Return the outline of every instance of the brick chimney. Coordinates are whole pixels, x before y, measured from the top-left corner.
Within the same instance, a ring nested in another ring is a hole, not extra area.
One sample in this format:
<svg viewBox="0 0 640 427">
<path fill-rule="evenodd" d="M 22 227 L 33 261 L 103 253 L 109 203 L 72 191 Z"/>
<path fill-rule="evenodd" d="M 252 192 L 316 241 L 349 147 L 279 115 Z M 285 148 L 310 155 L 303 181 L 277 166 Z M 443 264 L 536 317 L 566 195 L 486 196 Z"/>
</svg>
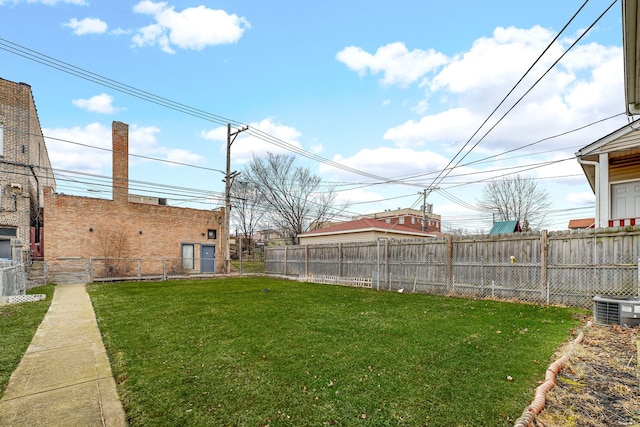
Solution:
<svg viewBox="0 0 640 427">
<path fill-rule="evenodd" d="M 128 202 L 128 125 L 121 122 L 114 121 L 112 124 L 112 154 L 113 200 L 120 203 L 124 203 Z"/>
</svg>

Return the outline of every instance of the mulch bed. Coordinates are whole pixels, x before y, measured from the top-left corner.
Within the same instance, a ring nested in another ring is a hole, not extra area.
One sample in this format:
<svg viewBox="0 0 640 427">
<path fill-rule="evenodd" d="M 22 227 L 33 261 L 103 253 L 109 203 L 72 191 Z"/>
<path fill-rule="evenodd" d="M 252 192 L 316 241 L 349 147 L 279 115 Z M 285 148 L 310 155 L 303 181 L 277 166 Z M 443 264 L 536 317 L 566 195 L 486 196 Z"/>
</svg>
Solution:
<svg viewBox="0 0 640 427">
<path fill-rule="evenodd" d="M 637 344 L 638 327 L 630 328 L 615 326 L 600 326 L 594 325 L 581 327 L 585 334 L 582 344 L 573 347 L 569 361 L 558 374 L 556 386 L 548 393 L 545 407 L 536 419 L 537 425 L 547 427 L 603 427 L 632 426 L 640 424 L 640 408 Z M 568 344 L 559 350 L 558 357 L 567 352 Z"/>
</svg>

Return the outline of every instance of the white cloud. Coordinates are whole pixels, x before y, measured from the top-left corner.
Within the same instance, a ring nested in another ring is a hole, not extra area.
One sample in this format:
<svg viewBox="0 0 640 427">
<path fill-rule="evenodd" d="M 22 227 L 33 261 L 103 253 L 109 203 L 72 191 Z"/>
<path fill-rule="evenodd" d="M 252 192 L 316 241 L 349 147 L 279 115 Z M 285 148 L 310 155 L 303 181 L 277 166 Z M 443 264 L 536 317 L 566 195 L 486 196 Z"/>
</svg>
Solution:
<svg viewBox="0 0 640 427">
<path fill-rule="evenodd" d="M 577 192 L 575 193 L 569 193 L 566 198 L 567 202 L 572 205 L 589 206 L 593 205 L 595 202 L 595 197 L 594 193 L 590 192 Z"/>
<path fill-rule="evenodd" d="M 63 25 L 72 29 L 76 35 L 95 34 L 102 34 L 106 32 L 108 27 L 107 23 L 97 18 L 85 18 L 81 20 L 75 19 L 77 18 L 73 18 L 67 23 L 63 24 Z"/>
<path fill-rule="evenodd" d="M 411 109 L 421 116 L 425 114 L 428 110 L 428 101 L 426 100 L 422 100 L 414 107 Z"/>
<path fill-rule="evenodd" d="M 322 144 L 318 142 L 314 142 L 311 146 L 309 150 L 315 154 L 319 154 L 323 152 L 324 148 Z"/>
<path fill-rule="evenodd" d="M 232 146 L 232 160 L 236 163 L 245 163 L 251 160 L 253 156 L 260 157 L 265 156 L 268 152 L 276 154 L 286 154 L 290 155 L 291 151 L 257 137 L 248 133 L 244 132 L 239 134 Z M 269 118 L 258 122 L 253 122 L 248 125 L 253 130 L 260 131 L 270 136 L 268 139 L 280 141 L 298 148 L 302 148 L 298 139 L 302 134 L 294 128 L 277 123 L 273 119 Z M 226 153 L 227 127 L 221 127 L 206 131 L 201 132 L 201 136 L 206 139 L 220 142 L 220 153 Z"/>
<path fill-rule="evenodd" d="M 343 191 L 336 191 L 336 205 L 343 205 L 347 204 L 355 208 L 357 204 L 362 204 L 366 206 L 371 202 L 371 206 L 375 206 L 373 212 L 377 211 L 378 203 L 384 201 L 385 197 L 379 193 L 362 188 L 356 188 Z M 360 211 L 359 205 L 356 210 Z"/>
<path fill-rule="evenodd" d="M 384 138 L 391 146 L 362 150 L 347 159 L 336 155 L 333 160 L 357 169 L 390 178 L 420 175 L 412 184 L 431 186 L 436 176 L 469 140 L 462 154 L 474 149 L 460 164 L 470 163 L 468 167 L 458 167 L 438 185 L 456 192 L 457 197 L 473 205 L 485 179 L 519 173 L 535 177 L 543 188 L 548 189 L 555 207 L 593 205 L 593 198 L 581 168 L 573 156 L 576 151 L 626 123 L 626 117 L 618 116 L 611 120 L 597 122 L 623 112 L 624 106 L 622 49 L 618 46 L 589 43 L 576 46 L 498 123 L 498 121 L 569 46 L 572 40 L 559 39 L 492 118 L 479 130 L 481 124 L 553 39 L 553 32 L 538 26 L 527 29 L 515 28 L 497 28 L 490 36 L 477 39 L 467 50 L 448 56 L 445 63 L 437 63 L 417 73 L 410 66 L 398 67 L 389 73 L 383 59 L 394 56 L 380 54 L 392 44 L 383 45 L 374 55 L 355 47 L 345 48 L 336 57 L 361 76 L 383 74 L 383 82 L 407 85 L 424 90 L 424 98 L 401 107 L 420 116 L 391 127 L 384 133 Z M 455 204 L 448 206 L 448 201 L 437 192 L 430 196 L 436 205 L 436 211 L 443 215 L 443 223 L 457 216 L 460 224 L 472 229 L 477 226 L 465 225 L 479 214 L 466 212 Z M 352 175 L 321 165 L 320 172 L 353 180 Z M 433 59 L 439 57 L 437 52 L 430 51 Z M 391 90 L 385 87 L 384 98 Z M 534 165 L 552 162 L 545 167 Z M 486 157 L 487 161 L 471 163 Z M 478 218 L 478 225 L 486 219 Z M 401 45 L 395 48 L 401 52 Z"/>
<path fill-rule="evenodd" d="M 154 126 L 146 126 L 132 125 L 129 129 L 130 153 L 145 156 L 155 156 L 161 149 L 158 142 L 158 135 L 161 132 L 159 128 Z"/>
<path fill-rule="evenodd" d="M 204 157 L 191 151 L 179 148 L 172 148 L 160 145 L 158 140 L 158 136 L 161 132 L 159 128 L 152 126 L 144 126 L 132 125 L 129 130 L 130 152 L 132 154 L 148 157 L 158 158 L 172 162 L 187 164 L 202 164 L 204 161 Z M 177 166 L 167 162 L 166 166 Z M 146 161 L 143 159 L 138 159 L 135 161 Z"/>
<path fill-rule="evenodd" d="M 552 180 L 555 178 L 559 179 L 566 184 L 577 184 L 586 183 L 583 171 L 580 165 L 573 154 L 567 155 L 561 155 L 557 154 L 546 157 L 544 161 L 549 162 L 549 165 L 535 169 L 536 176 L 539 178 L 545 178 L 545 180 Z M 523 162 L 531 164 L 533 161 L 524 157 Z"/>
<path fill-rule="evenodd" d="M 163 151 L 165 155 L 166 160 L 173 162 L 187 164 L 200 164 L 204 162 L 204 157 L 195 153 L 182 149 L 165 149 Z"/>
<path fill-rule="evenodd" d="M 406 85 L 417 82 L 427 74 L 447 62 L 446 56 L 432 49 L 425 51 L 418 49 L 409 52 L 404 43 L 396 42 L 378 48 L 375 54 L 371 54 L 359 47 L 351 46 L 345 48 L 336 54 L 336 59 L 346 65 L 350 69 L 355 71 L 363 77 L 369 71 L 373 76 L 383 72 L 382 84 L 391 85 L 395 84 Z"/>
<path fill-rule="evenodd" d="M 111 126 L 105 126 L 97 122 L 82 127 L 42 129 L 46 142 L 49 158 L 54 169 L 74 171 L 111 176 L 111 166 L 112 132 Z M 157 158 L 180 163 L 195 164 L 203 163 L 204 157 L 186 150 L 170 148 L 162 145 L 158 142 L 159 128 L 151 126 L 130 125 L 129 130 L 129 153 L 136 155 Z M 140 159 L 134 156 L 130 160 L 130 164 L 149 160 Z M 168 162 L 166 166 L 173 166 Z"/>
<path fill-rule="evenodd" d="M 418 151 L 406 148 L 380 147 L 372 149 L 365 148 L 350 157 L 334 156 L 333 161 L 359 170 L 364 170 L 372 174 L 387 178 L 397 178 L 417 174 L 425 174 L 429 177 L 435 178 L 434 172 L 440 170 L 446 166 L 448 160 L 441 155 L 430 151 Z M 344 178 L 353 179 L 353 174 L 348 174 L 325 164 L 320 164 L 319 169 L 322 175 L 340 175 L 344 174 Z"/>
<path fill-rule="evenodd" d="M 426 116 L 417 121 L 409 120 L 403 124 L 390 129 L 384 134 L 384 139 L 392 141 L 399 147 L 420 147 L 429 142 L 442 142 L 449 141 L 464 142 L 470 135 L 469 133 L 470 125 L 476 125 L 480 123 L 480 118 L 475 116 L 472 112 L 465 108 L 453 108 L 437 114 Z"/>
<path fill-rule="evenodd" d="M 168 53 L 175 53 L 173 46 L 183 49 L 201 50 L 208 46 L 236 43 L 242 36 L 245 30 L 250 27 L 250 23 L 243 17 L 228 13 L 223 10 L 211 9 L 204 6 L 190 7 L 178 12 L 165 2 L 154 2 L 146 0 L 134 5 L 134 12 L 153 16 L 157 23 L 142 27 L 132 39 L 134 45 L 139 47 L 159 45 L 162 50 Z"/>
<path fill-rule="evenodd" d="M 624 104 L 622 58 L 622 48 L 591 43 L 574 48 L 490 133 L 485 134 L 507 110 L 542 74 L 566 47 L 566 41 L 557 41 L 532 73 L 514 93 L 505 104 L 472 140 L 472 146 L 481 136 L 485 140 L 477 146 L 476 151 L 498 152 L 519 147 L 542 139 L 621 112 Z M 409 120 L 388 130 L 384 137 L 400 147 L 419 147 L 429 143 L 436 143 L 440 146 L 460 145 L 470 139 L 487 116 L 520 78 L 550 41 L 553 35 L 547 30 L 539 27 L 524 29 L 510 28 L 496 28 L 492 36 L 476 40 L 468 51 L 459 54 L 450 59 L 449 63 L 436 72 L 432 80 L 424 86 L 427 90 L 426 98 L 413 107 L 413 112 L 427 114 L 426 103 L 436 95 L 440 100 L 439 111 L 416 120 Z M 564 145 L 588 144 L 584 133 L 566 136 Z M 549 140 L 538 145 L 535 149 L 557 148 L 558 140 Z M 595 139 L 599 128 L 612 130 L 612 123 L 590 129 L 591 135 L 586 137 Z M 436 104 L 429 101 L 430 109 Z"/>
<path fill-rule="evenodd" d="M 126 30 L 121 28 L 118 28 L 111 31 L 110 30 L 110 34 L 112 34 L 116 36 L 127 35 L 131 34 L 131 32 L 130 30 Z"/>
<path fill-rule="evenodd" d="M 44 135 L 52 138 L 45 138 L 49 157 L 53 168 L 58 169 L 96 174 L 110 175 L 110 169 L 106 169 L 111 164 L 111 128 L 98 123 L 93 123 L 83 127 L 42 129 Z M 98 147 L 98 149 L 84 146 Z"/>
<path fill-rule="evenodd" d="M 92 97 L 88 99 L 76 99 L 72 100 L 73 105 L 86 110 L 90 112 L 94 112 L 104 114 L 114 114 L 122 110 L 122 108 L 118 108 L 113 105 L 114 98 L 106 93 L 102 93 Z"/>
<path fill-rule="evenodd" d="M 519 78 L 535 60 L 554 36 L 550 31 L 537 26 L 530 29 L 521 29 L 513 27 L 505 28 L 499 27 L 494 30 L 493 37 L 484 37 L 475 41 L 470 50 L 455 56 L 438 74 L 433 80 L 430 86 L 432 91 L 445 90 L 454 93 L 463 93 L 475 90 L 483 90 L 515 84 Z M 546 56 L 557 55 L 561 48 L 558 44 Z"/>
</svg>

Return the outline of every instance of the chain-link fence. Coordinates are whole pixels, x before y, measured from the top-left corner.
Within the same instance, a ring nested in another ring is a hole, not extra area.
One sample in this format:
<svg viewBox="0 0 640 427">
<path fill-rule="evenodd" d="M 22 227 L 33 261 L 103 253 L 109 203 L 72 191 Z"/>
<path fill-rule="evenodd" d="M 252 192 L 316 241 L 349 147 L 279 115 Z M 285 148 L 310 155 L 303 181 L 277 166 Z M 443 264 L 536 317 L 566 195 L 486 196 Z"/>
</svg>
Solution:
<svg viewBox="0 0 640 427">
<path fill-rule="evenodd" d="M 453 263 L 451 267 L 451 276 L 447 275 L 447 265 L 430 264 L 415 266 L 395 265 L 387 277 L 378 277 L 375 271 L 372 277 L 374 289 L 472 297 L 500 299 L 552 304 L 558 304 L 581 307 L 590 307 L 594 295 L 614 295 L 618 297 L 640 297 L 638 281 L 638 262 L 630 259 L 626 263 L 617 264 L 576 266 L 561 264 L 551 264 L 546 266 L 546 279 L 540 263 L 501 262 L 480 260 L 476 263 Z"/>
<path fill-rule="evenodd" d="M 95 258 L 90 258 L 88 265 L 89 281 L 134 279 L 157 280 L 166 280 L 170 278 L 175 278 L 214 274 L 216 270 L 216 260 L 211 258 Z"/>
<path fill-rule="evenodd" d="M 397 241 L 385 239 L 369 242 L 267 248 L 265 259 L 265 272 L 306 278 L 327 276 L 371 279 L 373 289 L 500 299 L 542 303 L 561 304 L 580 307 L 591 307 L 594 295 L 610 295 L 620 297 L 640 297 L 638 261 L 640 242 L 640 229 L 635 227 L 578 232 L 530 233 L 494 236 L 448 236 L 444 238 L 414 241 Z"/>
</svg>

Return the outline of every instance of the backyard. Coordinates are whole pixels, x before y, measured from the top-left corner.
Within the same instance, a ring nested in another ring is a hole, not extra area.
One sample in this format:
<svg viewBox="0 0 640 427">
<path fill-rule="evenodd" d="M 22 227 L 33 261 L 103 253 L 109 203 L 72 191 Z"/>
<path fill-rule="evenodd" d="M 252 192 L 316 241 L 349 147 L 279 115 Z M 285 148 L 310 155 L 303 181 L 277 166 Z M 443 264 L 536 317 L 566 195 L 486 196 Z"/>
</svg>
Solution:
<svg viewBox="0 0 640 427">
<path fill-rule="evenodd" d="M 534 391 L 559 345 L 573 338 L 582 311 L 555 307 L 452 298 L 303 283 L 262 277 L 242 277 L 201 281 L 90 284 L 88 288 L 130 424 L 136 426 L 210 425 L 215 426 L 320 426 L 325 425 L 490 426 L 511 425 L 533 398 Z"/>
</svg>

